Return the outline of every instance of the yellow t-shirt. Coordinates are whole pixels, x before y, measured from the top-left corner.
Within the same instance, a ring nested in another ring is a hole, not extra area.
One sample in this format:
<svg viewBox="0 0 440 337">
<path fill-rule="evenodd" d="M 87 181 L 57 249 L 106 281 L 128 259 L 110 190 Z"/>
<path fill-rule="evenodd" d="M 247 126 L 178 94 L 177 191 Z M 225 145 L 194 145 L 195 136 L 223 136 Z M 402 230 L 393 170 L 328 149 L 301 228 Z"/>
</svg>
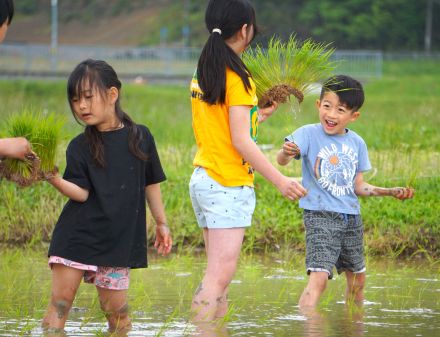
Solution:
<svg viewBox="0 0 440 337">
<path fill-rule="evenodd" d="M 194 166 L 201 166 L 207 171 L 208 175 L 222 185 L 227 186 L 253 186 L 254 175 L 252 166 L 245 161 L 232 144 L 229 121 L 229 106 L 250 106 L 250 136 L 256 143 L 258 131 L 258 121 L 257 106 L 258 102 L 255 85 L 250 77 L 251 89 L 247 92 L 244 84 L 239 76 L 227 67 L 226 74 L 226 89 L 225 104 L 217 104 L 211 105 L 201 100 L 202 94 L 195 74 L 191 83 L 192 124 L 198 149 L 193 162 Z"/>
</svg>

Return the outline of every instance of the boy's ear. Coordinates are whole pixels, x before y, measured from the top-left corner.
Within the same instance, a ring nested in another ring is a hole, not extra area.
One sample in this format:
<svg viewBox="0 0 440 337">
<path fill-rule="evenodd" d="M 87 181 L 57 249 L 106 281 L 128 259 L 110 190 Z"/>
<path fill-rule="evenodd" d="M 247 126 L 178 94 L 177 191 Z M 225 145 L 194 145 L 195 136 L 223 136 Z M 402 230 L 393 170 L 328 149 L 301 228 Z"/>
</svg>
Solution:
<svg viewBox="0 0 440 337">
<path fill-rule="evenodd" d="M 320 99 L 317 99 L 316 102 L 316 106 L 319 110 L 321 102 Z"/>
<path fill-rule="evenodd" d="M 358 111 L 354 111 L 356 112 L 352 112 L 351 118 L 350 121 L 353 122 L 359 118 L 360 114 L 360 112 Z"/>
</svg>

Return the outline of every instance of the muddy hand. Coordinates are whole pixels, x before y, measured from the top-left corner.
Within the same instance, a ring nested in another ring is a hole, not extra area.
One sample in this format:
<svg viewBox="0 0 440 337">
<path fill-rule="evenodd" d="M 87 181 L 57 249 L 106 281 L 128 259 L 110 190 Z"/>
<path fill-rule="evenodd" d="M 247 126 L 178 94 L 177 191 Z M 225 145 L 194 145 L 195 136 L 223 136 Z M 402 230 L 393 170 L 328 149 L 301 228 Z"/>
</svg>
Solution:
<svg viewBox="0 0 440 337">
<path fill-rule="evenodd" d="M 283 144 L 282 150 L 285 155 L 291 157 L 296 157 L 300 155 L 300 150 L 296 144 L 292 142 L 288 141 Z"/>
<path fill-rule="evenodd" d="M 39 158 L 37 154 L 35 152 L 31 151 L 29 152 L 31 153 L 29 153 L 24 156 L 25 160 L 32 161 L 39 160 Z"/>
<path fill-rule="evenodd" d="M 400 200 L 410 199 L 413 198 L 414 194 L 414 189 L 410 188 L 402 187 L 396 187 L 391 189 L 392 196 Z"/>
<path fill-rule="evenodd" d="M 42 177 L 43 180 L 45 180 L 49 181 L 53 179 L 57 176 L 59 175 L 59 168 L 56 166 L 54 166 L 54 169 L 52 171 L 44 172 L 41 171 L 40 173 Z"/>
</svg>

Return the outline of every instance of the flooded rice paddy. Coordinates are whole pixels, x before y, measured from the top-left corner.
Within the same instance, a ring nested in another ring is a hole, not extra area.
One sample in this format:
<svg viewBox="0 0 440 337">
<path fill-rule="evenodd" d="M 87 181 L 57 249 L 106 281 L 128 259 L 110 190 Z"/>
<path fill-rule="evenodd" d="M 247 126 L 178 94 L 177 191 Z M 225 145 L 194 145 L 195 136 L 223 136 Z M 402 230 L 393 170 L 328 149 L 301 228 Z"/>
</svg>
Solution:
<svg viewBox="0 0 440 337">
<path fill-rule="evenodd" d="M 345 277 L 341 275 L 329 282 L 317 313 L 307 318 L 298 311 L 297 302 L 307 280 L 304 270 L 301 254 L 285 253 L 286 254 L 242 255 L 239 268 L 230 288 L 230 311 L 223 321 L 215 325 L 195 326 L 188 321 L 191 298 L 200 281 L 205 263 L 204 256 L 193 254 L 173 255 L 168 258 L 157 258 L 151 253 L 149 269 L 132 270 L 129 294 L 133 328 L 127 336 L 281 336 L 306 336 L 315 337 L 338 336 L 378 336 L 395 337 L 418 336 L 440 336 L 440 283 L 439 264 L 434 261 L 407 262 L 387 260 L 369 260 L 367 266 L 366 300 L 362 309 L 344 304 Z M 50 292 L 50 273 L 44 251 L 18 250 L 4 250 L 0 251 L 0 336 L 44 336 L 40 323 L 46 307 Z M 110 336 L 106 331 L 106 321 L 100 310 L 94 286 L 82 284 L 67 322 L 65 336 Z"/>
</svg>

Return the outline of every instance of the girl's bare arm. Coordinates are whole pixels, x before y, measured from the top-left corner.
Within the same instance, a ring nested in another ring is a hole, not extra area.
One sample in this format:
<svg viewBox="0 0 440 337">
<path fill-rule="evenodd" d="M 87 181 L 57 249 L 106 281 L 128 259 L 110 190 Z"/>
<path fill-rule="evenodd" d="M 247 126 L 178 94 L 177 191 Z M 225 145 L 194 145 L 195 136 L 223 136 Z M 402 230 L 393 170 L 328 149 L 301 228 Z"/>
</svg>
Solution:
<svg viewBox="0 0 440 337">
<path fill-rule="evenodd" d="M 358 173 L 355 179 L 355 191 L 356 195 L 361 196 L 391 196 L 396 198 L 400 200 L 409 199 L 414 196 L 414 189 L 405 187 L 397 187 L 387 188 L 375 186 L 368 183 L 364 181 L 362 173 Z"/>
<path fill-rule="evenodd" d="M 306 194 L 306 191 L 300 183 L 291 178 L 285 176 L 278 171 L 269 161 L 251 138 L 249 133 L 250 117 L 249 111 L 250 107 L 246 106 L 233 106 L 229 108 L 229 118 L 232 144 L 245 160 L 257 171 L 278 188 L 282 195 L 291 200 L 296 200 L 302 197 Z"/>
<path fill-rule="evenodd" d="M 85 202 L 88 198 L 90 192 L 86 189 L 82 188 L 75 184 L 64 179 L 58 174 L 46 180 L 53 186 L 61 193 L 71 199 L 78 202 Z"/>
<path fill-rule="evenodd" d="M 153 218 L 156 224 L 156 237 L 154 246 L 157 250 L 159 254 L 166 255 L 171 251 L 172 245 L 172 238 L 168 227 L 164 208 L 161 195 L 160 184 L 159 183 L 155 184 L 152 184 L 145 187 L 146 198 Z"/>
</svg>

